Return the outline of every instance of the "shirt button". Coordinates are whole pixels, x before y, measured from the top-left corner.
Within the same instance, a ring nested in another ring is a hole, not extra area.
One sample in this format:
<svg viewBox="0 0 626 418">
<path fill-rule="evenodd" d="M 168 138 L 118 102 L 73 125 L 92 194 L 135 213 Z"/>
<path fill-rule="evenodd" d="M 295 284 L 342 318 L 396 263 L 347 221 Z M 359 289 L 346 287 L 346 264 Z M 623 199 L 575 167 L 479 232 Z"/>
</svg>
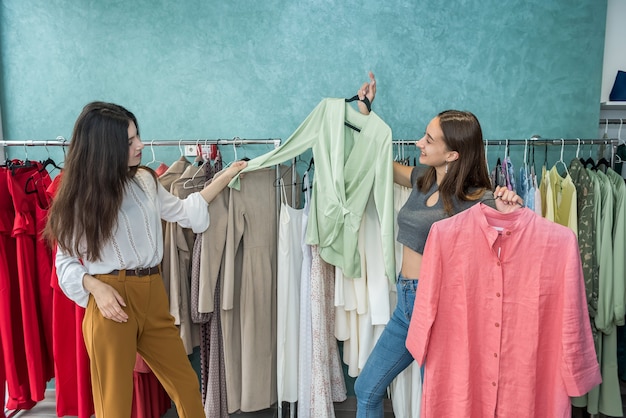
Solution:
<svg viewBox="0 0 626 418">
<path fill-rule="evenodd" d="M 496 353 L 494 353 L 494 357 L 497 358 L 498 356 L 498 354 Z"/>
<path fill-rule="evenodd" d="M 499 323 L 495 323 L 495 327 L 499 327 L 501 325 Z"/>
<path fill-rule="evenodd" d="M 512 232 L 508 231 L 506 233 L 507 236 L 511 235 L 511 233 Z"/>
<path fill-rule="evenodd" d="M 496 294 L 497 297 L 500 297 L 501 295 L 498 291 Z"/>
<path fill-rule="evenodd" d="M 492 386 L 496 387 L 494 386 L 496 386 L 496 382 L 492 382 Z"/>
<path fill-rule="evenodd" d="M 498 266 L 502 265 L 501 264 L 498 260 L 497 265 Z"/>
</svg>

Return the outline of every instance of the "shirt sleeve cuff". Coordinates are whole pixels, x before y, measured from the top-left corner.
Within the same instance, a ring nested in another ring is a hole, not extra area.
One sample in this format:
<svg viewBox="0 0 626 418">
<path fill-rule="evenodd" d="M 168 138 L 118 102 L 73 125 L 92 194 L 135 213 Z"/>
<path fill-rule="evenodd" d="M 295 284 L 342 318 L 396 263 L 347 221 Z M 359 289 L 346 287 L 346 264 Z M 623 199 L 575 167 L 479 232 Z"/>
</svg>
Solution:
<svg viewBox="0 0 626 418">
<path fill-rule="evenodd" d="M 76 258 L 66 255 L 57 249 L 56 260 L 56 267 L 59 287 L 67 297 L 81 307 L 86 308 L 89 298 L 89 293 L 83 286 L 83 276 L 88 273 L 86 268 Z"/>
<path fill-rule="evenodd" d="M 191 228 L 194 233 L 201 233 L 207 230 L 210 222 L 208 207 L 207 203 L 199 192 L 191 193 L 186 199 L 182 199 L 185 211 L 188 215 L 186 221 L 179 221 L 180 225 L 185 228 Z"/>
</svg>

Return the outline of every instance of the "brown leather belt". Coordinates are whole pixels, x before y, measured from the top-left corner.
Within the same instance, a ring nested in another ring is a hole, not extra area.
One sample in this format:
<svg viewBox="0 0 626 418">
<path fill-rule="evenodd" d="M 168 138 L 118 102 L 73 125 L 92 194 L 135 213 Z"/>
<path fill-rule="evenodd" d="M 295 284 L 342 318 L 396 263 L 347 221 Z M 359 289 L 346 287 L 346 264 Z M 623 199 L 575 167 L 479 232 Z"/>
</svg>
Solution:
<svg viewBox="0 0 626 418">
<path fill-rule="evenodd" d="M 148 276 L 154 274 L 156 274 L 160 272 L 159 266 L 153 266 L 155 267 L 144 268 L 126 269 L 124 273 L 128 276 Z M 114 275 L 119 275 L 120 271 L 121 270 L 114 270 L 109 273 L 109 274 Z"/>
</svg>

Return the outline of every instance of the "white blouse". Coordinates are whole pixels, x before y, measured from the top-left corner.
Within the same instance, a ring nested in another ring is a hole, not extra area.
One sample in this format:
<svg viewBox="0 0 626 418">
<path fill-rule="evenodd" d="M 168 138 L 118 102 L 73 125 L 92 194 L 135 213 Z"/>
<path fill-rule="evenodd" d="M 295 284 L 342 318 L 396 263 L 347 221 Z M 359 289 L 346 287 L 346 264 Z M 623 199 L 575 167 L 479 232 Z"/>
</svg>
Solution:
<svg viewBox="0 0 626 418">
<path fill-rule="evenodd" d="M 161 219 L 170 222 L 178 222 L 183 228 L 191 228 L 195 234 L 203 232 L 209 227 L 209 218 L 208 205 L 199 192 L 192 193 L 186 199 L 180 199 L 166 191 L 146 170 L 139 169 L 133 180 L 128 183 L 119 213 L 113 236 L 103 247 L 101 253 L 101 260 L 92 262 L 69 255 L 58 249 L 56 255 L 56 268 L 59 286 L 68 297 L 80 306 L 87 307 L 89 293 L 83 286 L 83 275 L 105 274 L 115 270 L 153 267 L 159 265 L 163 256 L 163 236 Z M 99 216 L 96 212 L 92 216 Z"/>
</svg>

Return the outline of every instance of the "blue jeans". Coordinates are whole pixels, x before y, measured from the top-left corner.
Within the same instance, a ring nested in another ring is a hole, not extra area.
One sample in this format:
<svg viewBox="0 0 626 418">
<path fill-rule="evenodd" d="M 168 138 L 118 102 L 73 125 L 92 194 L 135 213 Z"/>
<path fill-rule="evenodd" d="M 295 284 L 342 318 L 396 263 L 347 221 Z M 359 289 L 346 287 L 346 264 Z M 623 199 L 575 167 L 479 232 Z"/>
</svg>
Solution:
<svg viewBox="0 0 626 418">
<path fill-rule="evenodd" d="M 414 359 L 407 349 L 405 344 L 415 299 L 418 279 L 406 279 L 399 275 L 396 285 L 397 291 L 397 305 L 391 317 L 368 359 L 363 369 L 356 380 L 354 388 L 357 399 L 357 418 L 384 417 L 383 402 L 387 388 L 396 376 L 409 366 Z"/>
</svg>

